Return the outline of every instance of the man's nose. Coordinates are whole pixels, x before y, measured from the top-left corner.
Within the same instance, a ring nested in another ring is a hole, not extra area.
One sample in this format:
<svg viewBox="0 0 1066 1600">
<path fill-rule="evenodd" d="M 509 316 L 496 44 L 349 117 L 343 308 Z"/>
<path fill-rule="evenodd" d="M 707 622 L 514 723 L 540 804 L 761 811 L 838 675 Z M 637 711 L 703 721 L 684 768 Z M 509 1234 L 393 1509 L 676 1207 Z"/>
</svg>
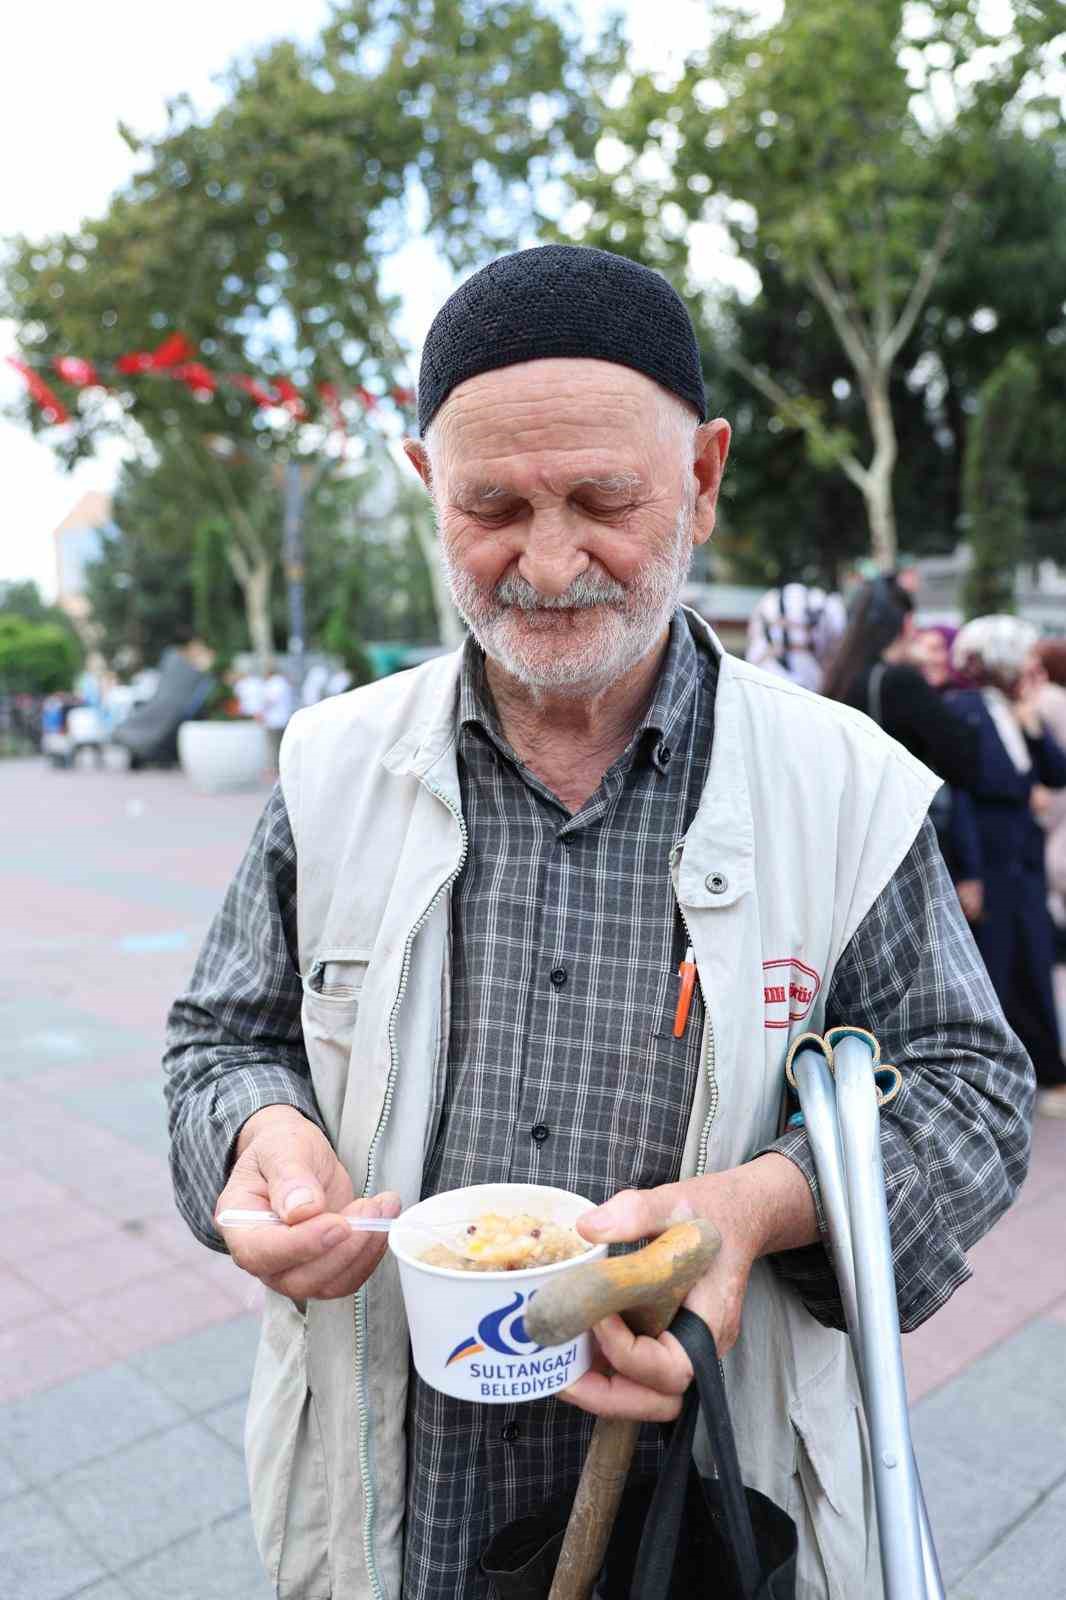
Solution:
<svg viewBox="0 0 1066 1600">
<path fill-rule="evenodd" d="M 589 557 L 572 530 L 568 530 L 560 518 L 539 516 L 535 514 L 529 524 L 527 535 L 517 566 L 520 576 L 541 594 L 550 599 L 559 598 L 589 566 Z"/>
</svg>

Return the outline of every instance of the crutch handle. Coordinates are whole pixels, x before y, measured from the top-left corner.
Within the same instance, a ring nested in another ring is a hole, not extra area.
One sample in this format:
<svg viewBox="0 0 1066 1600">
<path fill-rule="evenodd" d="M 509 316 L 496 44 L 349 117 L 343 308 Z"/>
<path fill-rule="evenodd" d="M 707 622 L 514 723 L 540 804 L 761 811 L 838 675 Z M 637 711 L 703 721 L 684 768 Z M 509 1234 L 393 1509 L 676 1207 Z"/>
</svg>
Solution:
<svg viewBox="0 0 1066 1600">
<path fill-rule="evenodd" d="M 876 1082 L 880 1049 L 872 1035 L 851 1027 L 831 1030 L 824 1041 L 810 1034 L 797 1041 L 789 1057 L 787 1076 L 798 1094 L 818 1176 L 839 1287 L 867 1415 L 886 1598 L 895 1600 L 943 1600 L 943 1587 L 910 1437 L 881 1155 L 878 1106 L 893 1097 L 894 1085 Z"/>
</svg>

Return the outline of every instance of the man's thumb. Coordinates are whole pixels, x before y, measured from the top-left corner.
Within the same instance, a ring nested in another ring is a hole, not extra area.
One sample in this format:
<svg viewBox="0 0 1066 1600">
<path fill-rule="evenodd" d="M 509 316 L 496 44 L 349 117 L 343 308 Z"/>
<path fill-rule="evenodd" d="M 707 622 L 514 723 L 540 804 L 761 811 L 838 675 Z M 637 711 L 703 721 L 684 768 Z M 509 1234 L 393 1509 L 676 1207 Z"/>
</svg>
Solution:
<svg viewBox="0 0 1066 1600">
<path fill-rule="evenodd" d="M 693 1215 L 692 1207 L 684 1202 L 675 1185 L 665 1185 L 654 1189 L 640 1191 L 632 1189 L 621 1191 L 600 1207 L 586 1213 L 578 1219 L 576 1226 L 581 1235 L 593 1243 L 629 1242 L 643 1238 L 656 1236 L 673 1223 L 687 1219 Z"/>
<path fill-rule="evenodd" d="M 286 1223 L 300 1222 L 326 1210 L 324 1191 L 321 1184 L 305 1164 L 290 1158 L 273 1158 L 265 1152 L 262 1164 L 263 1174 L 268 1183 L 271 1206 Z"/>
</svg>

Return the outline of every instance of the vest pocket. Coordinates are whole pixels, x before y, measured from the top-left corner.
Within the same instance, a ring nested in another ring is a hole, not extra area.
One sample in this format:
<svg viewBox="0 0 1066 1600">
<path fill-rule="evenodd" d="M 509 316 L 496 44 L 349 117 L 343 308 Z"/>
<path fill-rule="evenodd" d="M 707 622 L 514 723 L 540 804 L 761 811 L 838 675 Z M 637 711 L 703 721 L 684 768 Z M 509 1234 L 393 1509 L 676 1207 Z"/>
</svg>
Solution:
<svg viewBox="0 0 1066 1600">
<path fill-rule="evenodd" d="M 795 1441 L 795 1463 L 787 1507 L 799 1530 L 798 1600 L 853 1600 L 864 1592 L 869 1536 L 868 1518 L 874 1516 L 857 1402 L 846 1387 L 844 1351 L 810 1381 L 788 1407 Z"/>
<path fill-rule="evenodd" d="M 318 957 L 303 980 L 302 1029 L 316 1098 L 328 1131 L 335 1138 L 338 1132 L 359 1005 L 369 963 L 367 957 L 347 951 L 327 951 Z"/>
<path fill-rule="evenodd" d="M 287 1298 L 267 1290 L 259 1348 L 252 1382 L 245 1432 L 245 1446 L 253 1525 L 261 1559 L 280 1600 L 329 1600 L 331 1589 L 328 1561 L 329 1510 L 325 1455 L 307 1375 L 305 1315 Z"/>
</svg>

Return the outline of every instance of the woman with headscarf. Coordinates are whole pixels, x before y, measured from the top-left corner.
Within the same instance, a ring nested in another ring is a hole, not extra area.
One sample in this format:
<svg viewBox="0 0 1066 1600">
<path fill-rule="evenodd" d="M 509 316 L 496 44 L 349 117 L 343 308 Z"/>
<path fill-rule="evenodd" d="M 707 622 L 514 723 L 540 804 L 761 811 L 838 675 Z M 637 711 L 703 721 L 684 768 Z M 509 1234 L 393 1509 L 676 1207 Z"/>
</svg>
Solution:
<svg viewBox="0 0 1066 1600">
<path fill-rule="evenodd" d="M 859 593 L 844 634 L 826 672 L 822 693 L 863 711 L 949 784 L 967 789 L 976 783 L 979 741 L 975 731 L 951 710 L 942 696 L 931 688 L 915 664 L 915 631 L 912 597 L 894 575 L 876 578 Z"/>
<path fill-rule="evenodd" d="M 945 785 L 934 799 L 930 812 L 944 857 L 967 919 L 972 924 L 979 920 L 983 907 L 983 884 L 980 879 L 981 857 L 972 800 L 966 790 Z M 969 686 L 966 679 L 951 666 L 951 652 L 959 627 L 935 623 L 916 633 L 913 660 L 929 686 L 942 695 L 949 690 Z"/>
<path fill-rule="evenodd" d="M 980 687 L 953 693 L 952 704 L 977 732 L 981 742 L 980 774 L 973 797 L 984 887 L 984 913 L 973 931 L 1008 1020 L 1032 1057 L 1039 1086 L 1037 1108 L 1046 1115 L 1066 1116 L 1066 1064 L 1063 1059 L 1052 988 L 1054 941 L 1047 899 L 1043 835 L 1031 808 L 1034 789 L 1059 790 L 1066 786 L 1066 755 L 1046 729 L 1038 698 L 1047 678 L 1036 649 L 1037 628 L 1011 615 L 976 618 L 961 629 L 953 646 L 953 665 Z"/>
<path fill-rule="evenodd" d="M 1054 791 L 1037 785 L 1032 798 L 1034 813 L 1046 833 L 1045 863 L 1048 881 L 1049 901 L 1056 938 L 1056 961 L 1066 964 L 1066 790 Z M 1060 748 L 1066 750 L 1066 639 L 1043 640 L 1037 649 L 1048 680 L 1039 691 L 1038 706 L 1046 728 Z"/>
<path fill-rule="evenodd" d="M 925 627 L 918 632 L 915 639 L 914 661 L 929 685 L 937 691 L 964 686 L 951 665 L 951 649 L 959 628 L 950 625 L 936 624 Z"/>
</svg>

